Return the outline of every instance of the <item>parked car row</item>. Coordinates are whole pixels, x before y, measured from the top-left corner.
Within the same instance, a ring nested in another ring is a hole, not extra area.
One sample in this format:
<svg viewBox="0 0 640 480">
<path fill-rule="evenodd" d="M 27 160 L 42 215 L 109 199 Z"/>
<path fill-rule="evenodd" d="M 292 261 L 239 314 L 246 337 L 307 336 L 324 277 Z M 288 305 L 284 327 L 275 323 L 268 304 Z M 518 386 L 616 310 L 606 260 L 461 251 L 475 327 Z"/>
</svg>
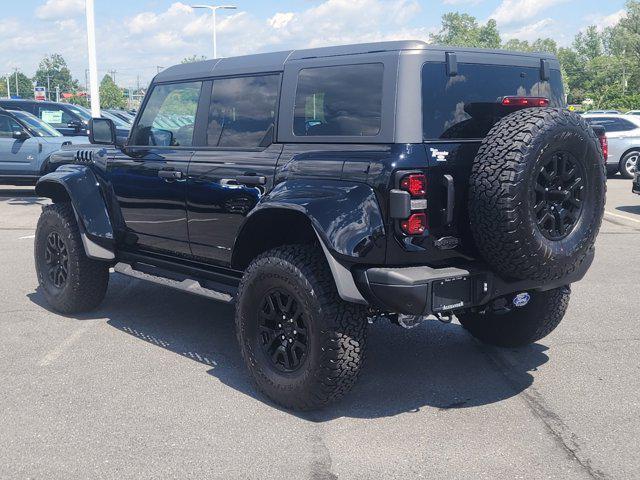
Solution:
<svg viewBox="0 0 640 480">
<path fill-rule="evenodd" d="M 640 116 L 632 115 L 610 114 L 599 114 L 589 113 L 582 116 L 589 124 L 601 126 L 605 128 L 608 145 L 608 154 L 606 160 L 608 174 L 620 172 L 623 177 L 630 179 L 634 178 L 638 163 L 638 159 L 640 155 Z"/>
<path fill-rule="evenodd" d="M 75 143 L 88 143 L 87 136 L 64 136 L 57 130 L 39 118 L 27 112 L 19 110 L 15 111 L 0 109 L 0 184 L 35 184 L 39 177 L 48 173 L 48 161 L 52 153 L 60 149 L 64 145 Z"/>
<path fill-rule="evenodd" d="M 35 184 L 38 178 L 47 172 L 49 156 L 66 144 L 88 144 L 88 125 L 92 116 L 90 110 L 78 105 L 44 101 L 0 99 L 0 184 Z M 129 112 L 117 110 L 103 110 L 100 116 L 110 119 L 115 125 L 118 138 L 122 140 L 127 138 L 133 123 L 133 118 Z"/>
</svg>

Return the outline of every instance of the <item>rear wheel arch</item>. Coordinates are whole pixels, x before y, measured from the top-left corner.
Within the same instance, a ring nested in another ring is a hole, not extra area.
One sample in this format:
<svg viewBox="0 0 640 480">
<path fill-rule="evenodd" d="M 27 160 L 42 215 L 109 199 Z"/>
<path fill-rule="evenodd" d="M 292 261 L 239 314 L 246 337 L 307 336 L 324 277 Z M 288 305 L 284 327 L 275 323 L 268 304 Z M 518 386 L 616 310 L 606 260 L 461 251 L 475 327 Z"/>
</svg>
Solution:
<svg viewBox="0 0 640 480">
<path fill-rule="evenodd" d="M 255 258 L 268 251 L 287 245 L 310 245 L 316 248 L 324 257 L 331 271 L 335 285 L 341 298 L 351 303 L 364 304 L 368 303 L 358 289 L 349 269 L 336 260 L 323 240 L 318 230 L 314 226 L 311 219 L 303 212 L 293 208 L 273 207 L 260 210 L 249 217 L 237 238 L 232 257 L 232 267 L 244 271 Z"/>
<path fill-rule="evenodd" d="M 236 240 L 232 257 L 232 267 L 242 270 L 246 269 L 253 259 L 265 252 L 284 245 L 297 244 L 316 244 L 319 248 L 317 236 L 310 219 L 302 212 L 287 208 L 265 208 L 248 217 Z"/>
<path fill-rule="evenodd" d="M 629 155 L 634 154 L 640 155 L 640 148 L 634 147 L 629 149 L 623 153 L 619 160 L 618 167 L 619 172 L 626 178 L 634 178 L 628 175 L 625 171 L 625 167 L 626 159 Z"/>
</svg>

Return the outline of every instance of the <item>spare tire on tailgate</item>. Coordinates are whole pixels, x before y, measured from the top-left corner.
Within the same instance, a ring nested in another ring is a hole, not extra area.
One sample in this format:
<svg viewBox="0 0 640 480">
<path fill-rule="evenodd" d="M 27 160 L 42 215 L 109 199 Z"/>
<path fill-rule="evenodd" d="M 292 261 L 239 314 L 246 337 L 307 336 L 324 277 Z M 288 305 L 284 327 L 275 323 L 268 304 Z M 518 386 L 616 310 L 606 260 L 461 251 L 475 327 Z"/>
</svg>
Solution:
<svg viewBox="0 0 640 480">
<path fill-rule="evenodd" d="M 484 140 L 474 161 L 470 180 L 469 209 L 471 228 L 479 252 L 496 272 L 504 277 L 537 280 L 549 280 L 561 278 L 572 271 L 582 262 L 593 247 L 603 217 L 606 187 L 606 177 L 601 147 L 592 129 L 577 115 L 565 110 L 546 108 L 530 108 L 510 114 L 495 125 Z"/>
</svg>

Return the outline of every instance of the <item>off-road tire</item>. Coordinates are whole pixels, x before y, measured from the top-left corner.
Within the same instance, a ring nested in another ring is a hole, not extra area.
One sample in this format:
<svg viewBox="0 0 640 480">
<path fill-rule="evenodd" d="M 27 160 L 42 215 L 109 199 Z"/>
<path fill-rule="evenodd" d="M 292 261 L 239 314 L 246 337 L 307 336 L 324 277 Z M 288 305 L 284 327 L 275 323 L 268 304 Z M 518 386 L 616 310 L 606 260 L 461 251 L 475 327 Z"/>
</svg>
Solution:
<svg viewBox="0 0 640 480">
<path fill-rule="evenodd" d="M 634 176 L 634 172 L 629 172 L 626 165 L 629 158 L 636 157 L 640 157 L 640 152 L 632 151 L 623 156 L 620 162 L 619 166 L 619 170 L 622 177 L 626 179 L 633 179 L 635 175 Z M 638 167 L 636 163 L 636 170 Z"/>
<path fill-rule="evenodd" d="M 106 263 L 90 259 L 86 255 L 72 206 L 68 203 L 56 203 L 44 207 L 37 225 L 34 250 L 36 270 L 39 283 L 42 293 L 51 307 L 58 312 L 65 314 L 72 314 L 90 311 L 97 307 L 103 300 L 107 289 L 109 277 L 109 267 Z M 62 288 L 58 288 L 49 277 L 46 256 L 47 243 L 49 236 L 53 233 L 58 234 L 66 246 L 68 270 L 67 278 Z"/>
<path fill-rule="evenodd" d="M 570 295 L 570 287 L 563 287 L 543 292 L 533 292 L 530 303 L 522 308 L 514 308 L 505 313 L 499 312 L 474 313 L 460 314 L 458 318 L 463 327 L 472 335 L 484 343 L 501 347 L 521 347 L 537 342 L 548 335 L 559 325 L 565 314 L 569 303 Z"/>
<path fill-rule="evenodd" d="M 345 302 L 338 295 L 332 276 L 325 259 L 318 247 L 302 245 L 278 247 L 259 256 L 251 262 L 242 279 L 237 297 L 235 317 L 237 336 L 243 358 L 258 388 L 274 402 L 288 409 L 299 410 L 313 410 L 322 408 L 340 398 L 349 391 L 358 377 L 364 358 L 367 322 L 365 307 Z M 258 312 L 263 298 L 274 289 L 282 289 L 291 294 L 307 320 L 308 350 L 304 361 L 295 372 L 285 373 L 274 367 L 260 345 L 258 335 Z"/>
<path fill-rule="evenodd" d="M 600 228 L 604 212 L 606 177 L 602 152 L 598 139 L 582 118 L 566 110 L 547 108 L 534 108 L 519 111 L 507 116 L 495 125 L 484 140 L 473 163 L 469 194 L 469 211 L 472 234 L 480 254 L 497 273 L 506 278 L 540 280 L 544 281 L 561 278 L 575 270 L 590 253 Z M 583 203 L 579 218 L 565 238 L 554 240 L 543 234 L 538 226 L 533 209 L 538 168 L 549 161 L 550 156 L 560 152 L 569 153 L 584 171 Z"/>
</svg>

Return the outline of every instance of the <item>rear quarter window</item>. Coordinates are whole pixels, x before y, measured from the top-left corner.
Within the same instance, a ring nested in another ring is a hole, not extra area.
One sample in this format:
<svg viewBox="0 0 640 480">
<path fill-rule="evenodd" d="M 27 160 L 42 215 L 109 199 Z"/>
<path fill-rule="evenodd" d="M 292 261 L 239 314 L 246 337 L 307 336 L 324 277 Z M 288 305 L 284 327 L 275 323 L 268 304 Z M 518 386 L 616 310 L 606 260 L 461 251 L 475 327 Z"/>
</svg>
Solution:
<svg viewBox="0 0 640 480">
<path fill-rule="evenodd" d="M 294 135 L 299 136 L 350 136 L 357 137 L 364 136 L 371 137 L 379 134 L 382 126 L 382 106 L 384 65 L 380 63 L 307 68 L 300 71 L 295 101 L 294 118 Z"/>
<path fill-rule="evenodd" d="M 422 77 L 423 126 L 423 136 L 424 140 L 449 139 L 482 139 L 497 121 L 495 106 L 500 98 L 506 96 L 531 96 L 549 98 L 551 107 L 564 107 L 564 93 L 560 72 L 552 69 L 550 81 L 541 81 L 540 68 L 460 63 L 458 67 L 458 75 L 451 77 L 447 75 L 445 63 L 427 63 L 423 66 Z"/>
</svg>

